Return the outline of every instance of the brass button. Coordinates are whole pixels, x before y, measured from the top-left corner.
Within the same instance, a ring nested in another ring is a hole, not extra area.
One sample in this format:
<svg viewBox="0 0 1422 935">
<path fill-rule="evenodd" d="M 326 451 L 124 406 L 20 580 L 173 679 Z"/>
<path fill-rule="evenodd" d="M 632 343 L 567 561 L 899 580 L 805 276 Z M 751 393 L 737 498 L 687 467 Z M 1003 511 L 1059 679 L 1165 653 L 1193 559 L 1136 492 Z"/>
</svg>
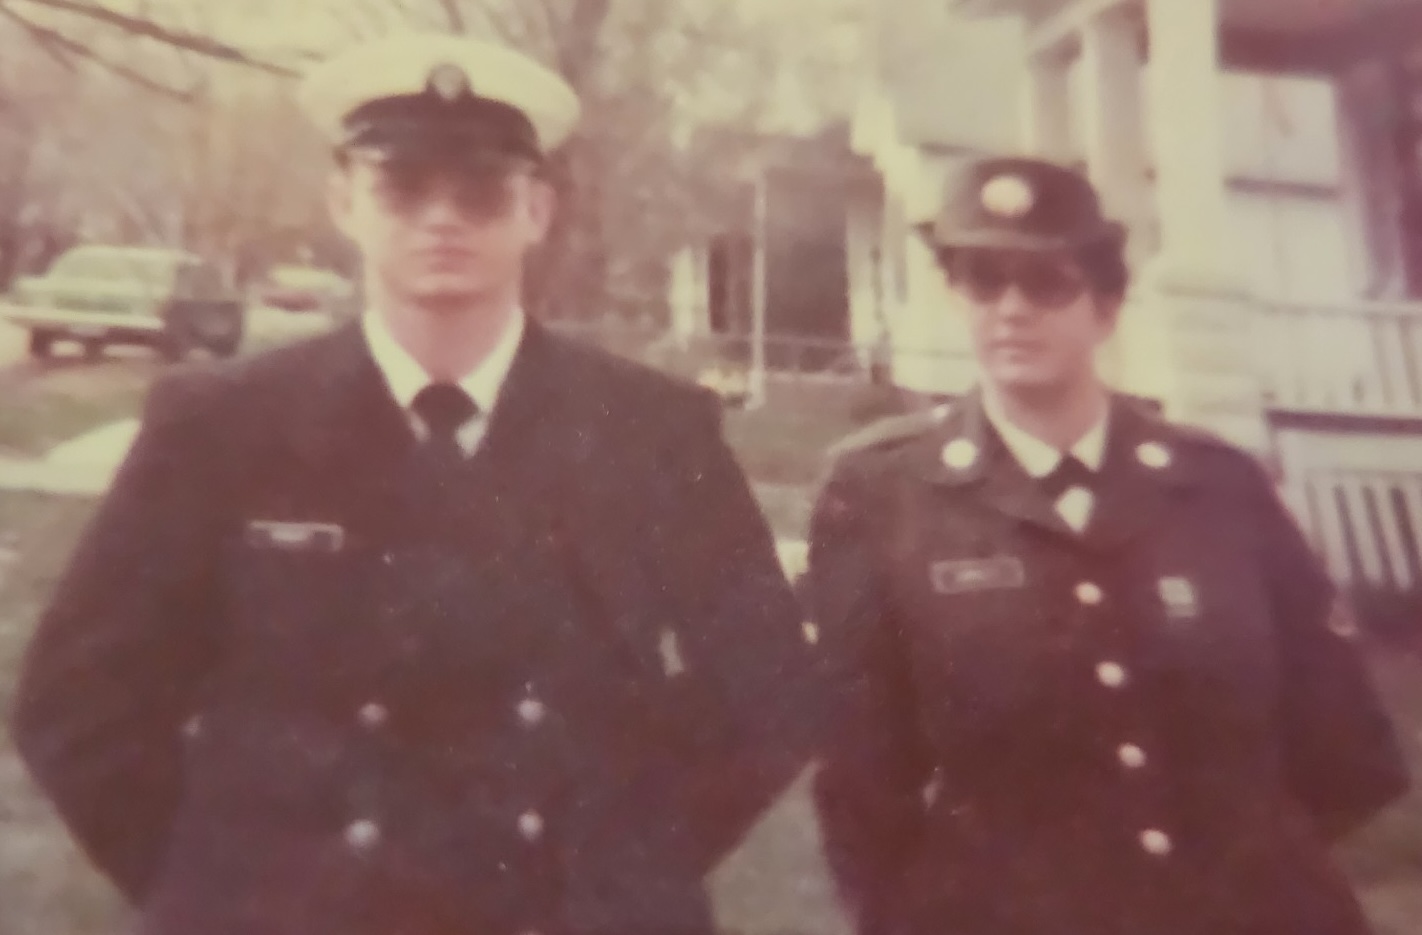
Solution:
<svg viewBox="0 0 1422 935">
<path fill-rule="evenodd" d="M 1104 598 L 1104 594 L 1101 588 L 1093 582 L 1085 581 L 1075 586 L 1075 596 L 1080 603 L 1087 606 L 1095 606 L 1100 604 Z"/>
<path fill-rule="evenodd" d="M 352 849 L 360 851 L 367 851 L 379 843 L 381 836 L 381 829 L 374 821 L 363 819 L 352 822 L 346 829 L 344 837 L 346 842 Z"/>
<path fill-rule="evenodd" d="M 529 842 L 535 842 L 542 837 L 544 829 L 544 820 L 538 812 L 530 810 L 522 814 L 517 821 L 520 834 Z"/>
<path fill-rule="evenodd" d="M 1126 683 L 1127 677 L 1126 670 L 1120 664 L 1110 661 L 1104 661 L 1097 666 L 1096 673 L 1098 679 L 1102 685 L 1114 689 L 1122 687 Z"/>
<path fill-rule="evenodd" d="M 1129 769 L 1139 769 L 1145 766 L 1147 759 L 1144 750 L 1135 744 L 1128 743 L 1121 745 L 1118 749 L 1118 757 L 1123 766 Z"/>
<path fill-rule="evenodd" d="M 1173 843 L 1169 835 L 1159 829 L 1148 829 L 1140 833 L 1140 844 L 1145 851 L 1153 856 L 1162 857 L 1168 856 L 1173 850 Z"/>
<path fill-rule="evenodd" d="M 543 702 L 535 698 L 526 698 L 519 702 L 517 710 L 519 718 L 525 725 L 530 727 L 537 726 L 545 719 L 547 710 Z"/>
<path fill-rule="evenodd" d="M 385 706 L 378 703 L 373 702 L 365 705 L 360 709 L 358 716 L 361 724 L 370 729 L 377 729 L 385 725 L 388 720 L 388 710 Z"/>
</svg>

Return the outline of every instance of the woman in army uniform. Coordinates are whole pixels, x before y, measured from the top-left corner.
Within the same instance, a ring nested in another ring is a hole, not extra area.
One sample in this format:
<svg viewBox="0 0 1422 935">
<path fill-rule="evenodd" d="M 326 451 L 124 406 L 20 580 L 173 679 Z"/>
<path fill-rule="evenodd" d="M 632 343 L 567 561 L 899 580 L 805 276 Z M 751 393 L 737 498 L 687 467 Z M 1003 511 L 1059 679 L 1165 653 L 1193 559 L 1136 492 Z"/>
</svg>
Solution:
<svg viewBox="0 0 1422 935">
<path fill-rule="evenodd" d="M 1367 681 L 1334 589 L 1254 459 L 1214 437 L 1167 423 L 1102 385 L 1093 356 L 1113 330 L 1127 285 L 1122 227 L 1103 218 L 1091 186 L 1073 172 L 1035 159 L 978 160 L 949 183 L 944 210 L 924 232 L 968 317 L 983 386 L 952 406 L 883 423 L 844 443 L 813 515 L 808 590 L 825 648 L 837 660 L 839 735 L 818 778 L 817 802 L 833 871 L 863 933 L 905 935 L 1356 935 L 1367 930 L 1357 904 L 1328 847 L 1406 789 L 1406 778 L 1390 727 Z"/>
</svg>

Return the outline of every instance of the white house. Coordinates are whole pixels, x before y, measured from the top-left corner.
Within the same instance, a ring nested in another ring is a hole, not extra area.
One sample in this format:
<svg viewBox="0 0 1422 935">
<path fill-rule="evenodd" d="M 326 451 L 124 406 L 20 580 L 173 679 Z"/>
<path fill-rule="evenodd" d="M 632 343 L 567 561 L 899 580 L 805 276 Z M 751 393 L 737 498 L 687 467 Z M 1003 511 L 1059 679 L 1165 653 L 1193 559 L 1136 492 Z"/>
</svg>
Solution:
<svg viewBox="0 0 1422 935">
<path fill-rule="evenodd" d="M 852 200 L 846 239 L 855 293 L 881 297 L 896 383 L 951 395 L 971 381 L 970 368 L 944 362 L 966 358 L 965 335 L 929 254 L 911 230 L 936 209 L 944 172 L 957 160 L 982 152 L 1028 151 L 1078 165 L 1093 177 L 1110 212 L 1130 225 L 1136 284 L 1121 334 L 1102 362 L 1121 388 L 1158 400 L 1170 416 L 1210 428 L 1270 458 L 1280 468 L 1285 492 L 1340 576 L 1351 583 L 1404 592 L 1422 585 L 1422 303 L 1422 129 L 1422 0 L 864 0 L 868 55 L 852 133 L 854 149 L 874 164 L 881 183 L 875 195 Z"/>
</svg>

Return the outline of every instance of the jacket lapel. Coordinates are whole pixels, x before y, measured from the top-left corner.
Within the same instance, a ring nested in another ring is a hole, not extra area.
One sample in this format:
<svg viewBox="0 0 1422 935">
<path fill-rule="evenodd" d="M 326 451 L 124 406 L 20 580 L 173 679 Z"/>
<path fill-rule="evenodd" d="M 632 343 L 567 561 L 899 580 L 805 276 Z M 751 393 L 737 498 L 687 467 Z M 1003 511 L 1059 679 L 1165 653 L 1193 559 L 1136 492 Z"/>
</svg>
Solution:
<svg viewBox="0 0 1422 935">
<path fill-rule="evenodd" d="M 351 323 L 337 330 L 313 347 L 312 359 L 304 363 L 303 385 L 295 397 L 285 421 L 291 445 L 307 463 L 324 466 L 356 453 L 368 456 L 381 447 L 408 448 L 414 437 L 368 349 L 358 323 Z"/>
<path fill-rule="evenodd" d="M 309 358 L 303 361 L 297 384 L 281 395 L 269 416 L 284 428 L 285 444 L 303 467 L 313 494 L 321 501 L 338 502 L 349 520 L 363 518 L 367 524 L 384 526 L 399 509 L 401 487 L 409 452 L 415 441 L 412 431 L 369 352 L 358 323 L 350 323 L 311 345 Z"/>
<path fill-rule="evenodd" d="M 561 362 L 562 348 L 543 326 L 530 320 L 481 444 L 480 457 L 485 455 L 538 500 L 557 499 L 586 469 L 593 456 L 593 445 L 599 440 L 590 431 L 576 387 L 569 384 L 567 369 Z"/>
<path fill-rule="evenodd" d="M 658 503 L 637 493 L 647 491 L 655 479 L 636 475 L 641 459 L 624 457 L 636 440 L 620 436 L 619 429 L 630 421 L 607 409 L 607 389 L 595 383 L 598 370 L 582 366 L 581 355 L 531 321 L 484 440 L 486 452 L 496 462 L 499 475 L 518 485 L 528 522 L 536 524 L 578 593 L 585 599 L 589 616 L 608 624 L 611 636 L 626 647 L 644 671 L 658 672 L 655 637 L 673 615 L 646 553 L 650 544 L 644 523 L 660 519 Z"/>
</svg>

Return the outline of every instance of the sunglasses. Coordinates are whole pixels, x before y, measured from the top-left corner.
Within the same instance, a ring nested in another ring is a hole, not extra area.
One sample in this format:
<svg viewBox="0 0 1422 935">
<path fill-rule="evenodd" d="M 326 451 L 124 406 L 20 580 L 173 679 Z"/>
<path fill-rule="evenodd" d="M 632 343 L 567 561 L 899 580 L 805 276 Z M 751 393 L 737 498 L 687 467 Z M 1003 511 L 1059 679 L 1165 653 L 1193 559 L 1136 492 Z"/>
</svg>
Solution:
<svg viewBox="0 0 1422 935">
<path fill-rule="evenodd" d="M 1076 301 L 1088 290 L 1088 282 L 1070 261 L 1055 257 L 1021 253 L 964 250 L 953 253 L 947 260 L 946 267 L 949 282 L 964 291 L 974 303 L 991 304 L 998 302 L 1014 284 L 1024 299 L 1033 306 L 1045 310 L 1060 309 Z"/>
<path fill-rule="evenodd" d="M 398 214 L 411 214 L 438 196 L 447 197 L 460 215 L 471 220 L 491 220 L 506 216 L 516 200 L 516 180 L 524 167 L 506 162 L 464 162 L 428 159 L 401 158 L 382 160 L 362 160 L 372 169 L 374 194 L 386 210 Z"/>
</svg>

